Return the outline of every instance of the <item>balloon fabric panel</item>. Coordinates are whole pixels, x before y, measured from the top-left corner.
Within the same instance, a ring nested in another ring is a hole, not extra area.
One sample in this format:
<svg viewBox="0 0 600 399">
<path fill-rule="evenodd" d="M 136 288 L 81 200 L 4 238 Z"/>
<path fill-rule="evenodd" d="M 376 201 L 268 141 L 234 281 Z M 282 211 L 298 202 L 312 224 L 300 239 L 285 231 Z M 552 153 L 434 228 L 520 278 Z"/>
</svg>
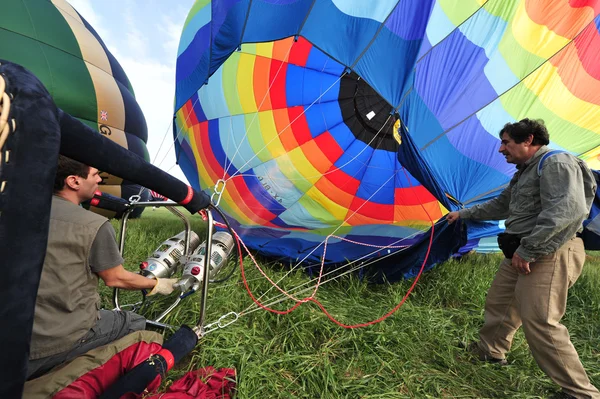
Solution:
<svg viewBox="0 0 600 399">
<path fill-rule="evenodd" d="M 187 177 L 209 192 L 219 178 L 229 181 L 221 204 L 238 224 L 251 246 L 265 253 L 299 260 L 333 232 L 365 243 L 418 242 L 431 222 L 440 219 L 448 207 L 470 206 L 494 197 L 505 187 L 515 170 L 499 153 L 498 133 L 504 124 L 527 117 L 544 119 L 551 134 L 551 146 L 583 157 L 592 166 L 599 164 L 599 108 L 600 0 L 563 1 L 553 0 L 473 0 L 383 1 L 373 5 L 358 1 L 204 1 L 198 1 L 190 12 L 180 43 L 177 72 L 176 113 L 177 145 Z M 327 252 L 328 261 L 348 260 L 347 254 L 368 253 L 338 241 L 340 251 Z M 488 225 L 476 228 L 478 238 L 498 231 L 497 226 Z M 397 155 L 400 148 L 410 157 Z M 399 131 L 391 126 L 399 119 Z M 318 249 L 310 259 L 318 261 Z M 402 145 L 392 136 L 402 137 Z"/>
</svg>

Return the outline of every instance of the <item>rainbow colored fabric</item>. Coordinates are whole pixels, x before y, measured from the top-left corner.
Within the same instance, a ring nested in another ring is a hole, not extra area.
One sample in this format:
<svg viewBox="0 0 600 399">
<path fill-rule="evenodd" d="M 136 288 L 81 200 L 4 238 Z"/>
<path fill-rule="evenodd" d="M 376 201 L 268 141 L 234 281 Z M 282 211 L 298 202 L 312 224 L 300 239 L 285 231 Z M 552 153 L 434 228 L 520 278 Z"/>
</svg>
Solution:
<svg viewBox="0 0 600 399">
<path fill-rule="evenodd" d="M 600 33 L 600 0 L 380 0 L 374 3 L 362 0 L 198 0 L 190 11 L 181 38 L 177 63 L 176 116 L 175 136 L 181 167 L 192 184 L 211 193 L 219 179 L 227 181 L 220 205 L 238 224 L 248 244 L 264 253 L 294 260 L 316 260 L 323 254 L 321 243 L 330 233 L 369 245 L 412 245 L 425 237 L 424 232 L 449 209 L 476 204 L 494 197 L 505 187 L 515 170 L 498 152 L 498 132 L 504 124 L 526 118 L 544 119 L 551 134 L 552 147 L 564 149 L 587 160 L 592 167 L 600 168 Z M 375 248 L 331 239 L 327 251 L 327 260 L 335 262 L 382 254 Z M 473 237 L 497 232 L 497 225 L 470 226 Z"/>
</svg>

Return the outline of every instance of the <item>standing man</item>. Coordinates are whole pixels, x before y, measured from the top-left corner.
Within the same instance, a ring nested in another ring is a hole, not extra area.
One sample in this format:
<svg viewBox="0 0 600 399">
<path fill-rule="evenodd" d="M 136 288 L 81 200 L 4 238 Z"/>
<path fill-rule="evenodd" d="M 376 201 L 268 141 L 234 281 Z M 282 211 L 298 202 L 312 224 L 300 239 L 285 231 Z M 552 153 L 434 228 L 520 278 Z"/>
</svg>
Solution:
<svg viewBox="0 0 600 399">
<path fill-rule="evenodd" d="M 97 290 L 98 278 L 102 279 L 107 286 L 131 290 L 152 289 L 148 295 L 172 293 L 175 279 L 151 279 L 123 269 L 123 260 L 117 247 L 114 230 L 106 218 L 81 208 L 81 203 L 92 198 L 101 180 L 98 170 L 63 156 L 59 156 L 52 201 L 47 248 L 37 295 L 27 379 L 35 378 L 45 373 L 55 366 L 145 327 L 145 318 L 132 312 L 100 310 L 100 299 Z"/>
<path fill-rule="evenodd" d="M 517 171 L 506 188 L 498 197 L 480 205 L 447 214 L 449 224 L 459 219 L 488 220 L 506 220 L 506 232 L 499 236 L 498 242 L 506 257 L 501 264 L 488 293 L 485 306 L 484 324 L 480 331 L 480 340 L 469 347 L 482 360 L 506 364 L 505 355 L 510 349 L 514 334 L 521 325 L 532 353 L 539 367 L 556 383 L 563 388 L 555 398 L 600 398 L 600 393 L 590 382 L 571 341 L 566 327 L 560 323 L 566 309 L 568 290 L 581 274 L 585 259 L 583 241 L 578 237 L 591 206 L 596 188 L 594 177 L 584 162 L 566 153 L 553 154 L 545 159 L 540 174 L 537 166 L 548 151 L 549 135 L 542 121 L 524 119 L 516 123 L 506 124 L 500 132 L 501 145 L 499 149 L 508 163 L 517 164 Z"/>
</svg>

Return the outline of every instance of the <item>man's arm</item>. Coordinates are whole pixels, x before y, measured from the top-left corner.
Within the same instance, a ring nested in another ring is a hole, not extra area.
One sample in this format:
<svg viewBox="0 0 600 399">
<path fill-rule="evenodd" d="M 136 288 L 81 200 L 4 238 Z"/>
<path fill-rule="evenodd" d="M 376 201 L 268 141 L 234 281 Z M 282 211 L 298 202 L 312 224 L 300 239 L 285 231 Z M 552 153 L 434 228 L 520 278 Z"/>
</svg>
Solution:
<svg viewBox="0 0 600 399">
<path fill-rule="evenodd" d="M 173 290 L 173 284 L 178 280 L 174 279 L 151 279 L 136 273 L 125 270 L 122 265 L 123 261 L 116 244 L 115 234 L 114 230 L 108 221 L 99 229 L 92 246 L 90 253 L 89 260 L 91 271 L 97 274 L 105 283 L 109 287 L 132 290 L 141 289 L 153 289 L 148 295 L 152 295 L 158 293 L 165 295 L 170 294 Z"/>
<path fill-rule="evenodd" d="M 107 286 L 117 288 L 129 290 L 144 289 L 153 289 L 157 283 L 157 280 L 148 278 L 139 274 L 128 271 L 121 265 L 118 266 L 98 272 L 98 276 L 102 279 Z"/>
<path fill-rule="evenodd" d="M 472 207 L 467 209 L 463 209 L 459 211 L 454 211 L 449 213 L 446 218 L 450 224 L 459 219 L 486 220 L 499 220 L 506 219 L 508 216 L 510 199 L 510 185 L 497 197 L 484 203 Z"/>
</svg>

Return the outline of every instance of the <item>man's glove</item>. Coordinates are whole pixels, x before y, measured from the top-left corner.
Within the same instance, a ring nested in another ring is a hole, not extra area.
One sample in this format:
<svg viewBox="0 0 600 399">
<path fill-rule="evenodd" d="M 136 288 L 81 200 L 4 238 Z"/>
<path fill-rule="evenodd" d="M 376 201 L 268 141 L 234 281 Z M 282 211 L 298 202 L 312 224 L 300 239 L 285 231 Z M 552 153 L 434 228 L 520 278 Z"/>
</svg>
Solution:
<svg viewBox="0 0 600 399">
<path fill-rule="evenodd" d="M 167 295 L 171 294 L 174 290 L 173 286 L 179 279 L 161 278 L 156 278 L 157 282 L 153 289 L 146 295 L 148 296 L 156 294 Z"/>
</svg>

